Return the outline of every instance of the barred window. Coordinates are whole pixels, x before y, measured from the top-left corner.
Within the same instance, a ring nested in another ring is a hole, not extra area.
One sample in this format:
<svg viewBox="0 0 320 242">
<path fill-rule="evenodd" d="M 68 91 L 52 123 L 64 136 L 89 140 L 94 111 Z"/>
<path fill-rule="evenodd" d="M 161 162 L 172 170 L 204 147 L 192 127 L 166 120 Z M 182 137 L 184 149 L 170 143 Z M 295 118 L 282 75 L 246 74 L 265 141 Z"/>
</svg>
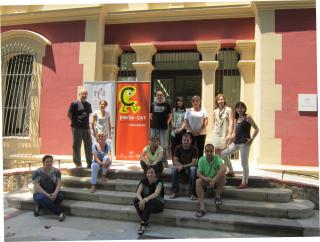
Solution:
<svg viewBox="0 0 320 242">
<path fill-rule="evenodd" d="M 128 51 L 120 55 L 119 60 L 119 66 L 120 68 L 118 74 L 118 81 L 136 81 L 136 72 L 134 67 L 131 63 L 136 62 L 136 53 Z"/>
<path fill-rule="evenodd" d="M 224 94 L 228 102 L 228 105 L 233 108 L 236 103 L 240 100 L 240 86 L 241 80 L 239 70 L 238 71 L 237 66 L 239 59 L 239 54 L 233 49 L 221 49 L 217 54 L 217 60 L 219 61 L 219 65 L 216 74 L 215 92 L 215 96 L 220 93 Z"/>
<path fill-rule="evenodd" d="M 29 136 L 30 110 L 32 89 L 34 70 L 35 52 L 30 48 L 22 44 L 9 44 L 2 47 L 1 65 L 2 73 L 2 77 L 3 123 L 3 136 Z"/>
</svg>

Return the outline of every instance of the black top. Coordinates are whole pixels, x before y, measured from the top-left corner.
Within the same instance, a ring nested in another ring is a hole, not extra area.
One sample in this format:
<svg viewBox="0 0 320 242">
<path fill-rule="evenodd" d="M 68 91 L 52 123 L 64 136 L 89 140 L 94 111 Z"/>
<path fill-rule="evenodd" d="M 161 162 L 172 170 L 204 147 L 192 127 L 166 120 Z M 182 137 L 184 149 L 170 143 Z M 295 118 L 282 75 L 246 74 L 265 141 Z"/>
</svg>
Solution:
<svg viewBox="0 0 320 242">
<path fill-rule="evenodd" d="M 195 147 L 191 145 L 189 149 L 184 149 L 182 144 L 179 145 L 177 145 L 174 150 L 174 157 L 178 157 L 180 163 L 183 164 L 188 164 L 193 161 L 191 160 L 194 158 L 198 159 L 198 149 Z"/>
<path fill-rule="evenodd" d="M 61 174 L 59 170 L 55 168 L 54 168 L 48 173 L 44 172 L 43 168 L 38 168 L 38 169 L 34 171 L 32 175 L 32 179 L 33 183 L 38 182 L 40 185 L 46 192 L 51 194 L 52 193 L 55 191 L 57 182 L 59 180 L 61 180 Z"/>
<path fill-rule="evenodd" d="M 239 123 L 236 121 L 235 133 L 235 137 L 234 142 L 236 144 L 242 144 L 247 142 L 250 137 L 250 133 L 251 125 L 248 121 L 246 116 L 243 121 Z"/>
<path fill-rule="evenodd" d="M 156 129 L 166 129 L 168 128 L 168 124 L 167 124 L 169 116 L 170 112 L 171 114 L 171 109 L 170 105 L 166 102 L 162 103 L 158 103 L 156 102 L 152 104 L 150 108 L 150 113 L 152 113 L 152 118 L 151 122 L 150 127 Z"/>
<path fill-rule="evenodd" d="M 71 123 L 71 127 L 75 128 L 84 129 L 89 129 L 89 117 L 92 112 L 91 104 L 88 101 L 82 102 L 78 100 L 73 102 L 72 102 L 69 108 L 68 112 L 71 113 L 71 118 L 72 122 Z"/>
<path fill-rule="evenodd" d="M 147 178 L 143 178 L 145 179 L 140 180 L 139 184 L 137 188 L 138 188 L 140 184 L 143 184 L 143 189 L 141 194 L 142 198 L 148 197 L 149 195 L 153 194 L 158 186 L 161 186 L 161 191 L 159 195 L 154 199 L 156 199 L 161 200 L 159 201 L 164 202 L 164 188 L 163 183 L 161 180 L 157 179 L 156 183 L 150 184 L 148 179 Z"/>
</svg>

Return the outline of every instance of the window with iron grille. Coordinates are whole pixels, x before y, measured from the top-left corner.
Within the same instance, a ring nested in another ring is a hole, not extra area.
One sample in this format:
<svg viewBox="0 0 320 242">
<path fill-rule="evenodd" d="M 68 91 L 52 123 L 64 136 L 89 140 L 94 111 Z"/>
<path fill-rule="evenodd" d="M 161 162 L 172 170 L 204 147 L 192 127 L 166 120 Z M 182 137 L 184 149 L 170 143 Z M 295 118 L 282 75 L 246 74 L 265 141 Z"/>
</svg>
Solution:
<svg viewBox="0 0 320 242">
<path fill-rule="evenodd" d="M 29 136 L 30 111 L 32 87 L 33 83 L 35 52 L 27 46 L 20 44 L 9 44 L 1 48 L 2 53 L 1 58 L 2 79 L 3 123 L 3 136 Z"/>
<path fill-rule="evenodd" d="M 136 53 L 129 51 L 120 55 L 119 60 L 119 64 L 118 81 L 136 81 L 136 72 L 134 67 L 131 63 L 136 62 Z"/>
<path fill-rule="evenodd" d="M 215 92 L 215 96 L 221 93 L 224 94 L 230 107 L 234 108 L 234 106 L 240 99 L 240 86 L 241 80 L 239 70 L 238 71 L 237 66 L 239 59 L 239 54 L 233 49 L 221 49 L 217 54 L 217 60 L 219 61 L 219 65 L 216 72 Z"/>
</svg>

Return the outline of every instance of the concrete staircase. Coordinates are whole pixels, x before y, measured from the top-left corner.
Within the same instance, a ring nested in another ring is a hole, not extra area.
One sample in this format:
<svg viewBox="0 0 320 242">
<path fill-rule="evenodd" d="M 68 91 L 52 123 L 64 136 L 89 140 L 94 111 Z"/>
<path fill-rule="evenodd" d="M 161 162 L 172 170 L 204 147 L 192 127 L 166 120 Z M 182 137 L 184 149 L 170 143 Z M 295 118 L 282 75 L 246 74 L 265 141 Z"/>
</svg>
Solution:
<svg viewBox="0 0 320 242">
<path fill-rule="evenodd" d="M 202 218 L 197 218 L 194 213 L 199 207 L 198 201 L 191 201 L 188 196 L 188 187 L 185 180 L 181 178 L 180 195 L 172 201 L 169 197 L 171 187 L 169 170 L 165 169 L 164 173 L 159 177 L 164 181 L 165 191 L 165 210 L 159 214 L 153 214 L 150 222 L 172 226 L 220 230 L 243 233 L 253 233 L 270 236 L 319 236 L 319 217 L 318 210 L 314 210 L 314 205 L 311 201 L 300 199 L 292 199 L 292 190 L 276 188 L 266 179 L 259 177 L 250 177 L 249 183 L 250 189 L 239 190 L 234 187 L 240 183 L 240 177 L 228 178 L 226 186 L 222 195 L 223 205 L 216 207 L 213 202 L 213 192 L 208 192 L 206 200 L 207 214 Z M 109 170 L 107 182 L 98 179 L 97 190 L 95 194 L 89 193 L 90 183 L 90 169 L 70 169 L 63 172 L 63 189 L 65 193 L 64 208 L 68 215 L 130 221 L 139 221 L 132 203 L 138 182 L 143 176 L 142 170 Z M 7 198 L 10 205 L 20 209 L 32 210 L 34 206 L 31 192 L 11 194 Z"/>
</svg>

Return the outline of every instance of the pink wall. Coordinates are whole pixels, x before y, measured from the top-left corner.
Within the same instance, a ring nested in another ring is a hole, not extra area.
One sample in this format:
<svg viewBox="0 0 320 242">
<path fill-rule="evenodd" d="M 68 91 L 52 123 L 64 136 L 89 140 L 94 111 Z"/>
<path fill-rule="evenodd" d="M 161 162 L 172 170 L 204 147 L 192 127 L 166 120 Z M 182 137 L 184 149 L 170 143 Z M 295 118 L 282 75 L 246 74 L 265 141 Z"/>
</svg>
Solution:
<svg viewBox="0 0 320 242">
<path fill-rule="evenodd" d="M 2 32 L 15 29 L 20 29 L 33 31 L 42 35 L 52 42 L 52 46 L 47 46 L 45 56 L 43 60 L 42 79 L 40 107 L 40 122 L 41 154 L 47 153 L 59 155 L 60 154 L 72 154 L 72 139 L 70 127 L 70 122 L 67 117 L 67 112 L 70 102 L 76 99 L 77 86 L 82 85 L 83 81 L 83 67 L 79 62 L 79 55 L 80 41 L 84 41 L 85 31 L 85 21 L 75 21 L 71 22 L 60 22 L 33 24 L 14 26 L 2 27 Z"/>
<path fill-rule="evenodd" d="M 282 84 L 282 111 L 276 112 L 276 137 L 282 139 L 282 165 L 288 165 L 311 166 L 318 166 L 318 136 L 317 121 L 318 123 L 317 113 L 298 113 L 298 94 L 317 94 L 316 57 L 316 9 L 301 9 L 299 10 L 276 10 L 275 15 L 275 27 L 276 33 L 282 34 L 282 60 L 276 61 L 276 83 Z"/>
<path fill-rule="evenodd" d="M 240 18 L 238 19 L 224 19 L 202 20 L 177 21 L 146 23 L 124 24 L 106 25 L 105 30 L 105 44 L 119 44 L 122 48 L 127 47 L 132 43 L 153 42 L 157 47 L 157 49 L 196 49 L 196 41 L 201 40 L 222 40 L 222 46 L 226 45 L 226 47 L 230 46 L 230 43 L 235 43 L 236 40 L 243 39 L 254 39 L 254 18 Z"/>
</svg>

